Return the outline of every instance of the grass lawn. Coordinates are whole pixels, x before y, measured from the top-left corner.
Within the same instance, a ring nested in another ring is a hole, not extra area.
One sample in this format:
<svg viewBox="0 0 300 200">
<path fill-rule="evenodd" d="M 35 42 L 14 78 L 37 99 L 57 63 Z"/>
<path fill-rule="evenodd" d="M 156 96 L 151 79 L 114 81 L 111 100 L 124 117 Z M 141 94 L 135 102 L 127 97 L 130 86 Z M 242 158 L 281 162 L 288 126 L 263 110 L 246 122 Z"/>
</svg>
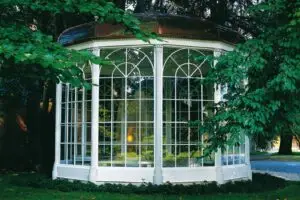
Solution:
<svg viewBox="0 0 300 200">
<path fill-rule="evenodd" d="M 283 189 L 263 193 L 241 194 L 227 194 L 205 195 L 197 195 L 199 196 L 192 195 L 190 196 L 186 195 L 182 196 L 166 195 L 147 195 L 125 194 L 110 193 L 94 192 L 61 192 L 56 190 L 42 189 L 38 189 L 29 187 L 25 187 L 13 185 L 8 182 L 5 175 L 0 175 L 0 199 L 3 200 L 23 200 L 27 199 L 34 200 L 69 200 L 77 199 L 84 200 L 118 200 L 122 199 L 129 200 L 169 200 L 173 199 L 184 200 L 194 200 L 198 199 L 205 200 L 239 200 L 243 199 L 260 200 L 258 199 L 266 200 L 264 199 L 275 200 L 279 199 L 282 200 L 299 200 L 300 194 L 300 183 L 289 183 L 288 186 Z"/>
<path fill-rule="evenodd" d="M 280 155 L 277 153 L 259 152 L 260 151 L 256 152 L 252 152 L 250 156 L 251 156 L 253 160 L 259 160 L 263 159 L 264 160 L 281 161 L 294 161 L 299 162 L 300 160 L 300 152 L 293 152 L 292 155 Z"/>
<path fill-rule="evenodd" d="M 256 152 L 252 152 L 251 151 L 250 156 L 261 155 L 267 155 L 271 154 L 265 151 L 254 151 Z"/>
<path fill-rule="evenodd" d="M 280 155 L 276 153 L 271 155 L 270 160 L 285 161 L 296 161 L 296 162 L 300 161 L 300 152 L 293 152 L 293 154 L 291 155 Z"/>
</svg>

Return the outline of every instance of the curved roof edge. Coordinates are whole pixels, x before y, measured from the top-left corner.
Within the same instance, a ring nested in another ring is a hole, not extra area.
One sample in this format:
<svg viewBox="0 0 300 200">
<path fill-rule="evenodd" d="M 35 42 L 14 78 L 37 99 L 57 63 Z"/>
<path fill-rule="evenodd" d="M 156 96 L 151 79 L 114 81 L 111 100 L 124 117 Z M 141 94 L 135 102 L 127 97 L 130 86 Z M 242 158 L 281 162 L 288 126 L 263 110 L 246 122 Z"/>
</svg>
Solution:
<svg viewBox="0 0 300 200">
<path fill-rule="evenodd" d="M 245 39 L 237 32 L 223 26 L 220 26 L 208 21 L 205 21 L 199 18 L 173 15 L 165 15 L 149 14 L 138 14 L 134 15 L 141 21 L 141 29 L 148 32 L 153 32 L 162 37 L 190 39 L 209 40 L 220 41 L 232 44 L 235 44 Z M 83 24 L 69 28 L 62 32 L 58 39 L 58 42 L 67 46 L 91 40 L 100 39 L 111 39 L 134 38 L 134 35 L 127 33 L 125 29 L 122 25 L 104 24 L 100 24 L 96 22 L 92 22 Z"/>
</svg>

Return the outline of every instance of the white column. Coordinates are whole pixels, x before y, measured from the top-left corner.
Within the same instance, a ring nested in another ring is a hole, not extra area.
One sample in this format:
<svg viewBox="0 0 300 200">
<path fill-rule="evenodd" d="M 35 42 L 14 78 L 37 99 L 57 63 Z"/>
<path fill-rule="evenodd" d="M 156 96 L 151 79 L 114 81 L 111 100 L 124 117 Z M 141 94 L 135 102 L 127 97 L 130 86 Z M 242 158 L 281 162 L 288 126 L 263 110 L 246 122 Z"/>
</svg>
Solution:
<svg viewBox="0 0 300 200">
<path fill-rule="evenodd" d="M 99 65 L 93 64 L 92 65 L 92 104 L 91 109 L 92 107 L 91 120 L 91 124 L 92 122 L 91 129 L 91 164 L 89 177 L 89 181 L 92 182 L 96 182 L 98 163 L 98 148 L 99 128 L 99 113 L 98 115 L 99 109 L 99 80 L 100 70 Z M 98 49 L 93 49 L 93 54 L 97 56 L 100 56 L 100 50 Z"/>
<path fill-rule="evenodd" d="M 252 173 L 250 159 L 250 146 L 249 137 L 247 136 L 245 136 L 245 164 L 247 165 L 248 169 L 248 179 L 252 180 Z"/>
<path fill-rule="evenodd" d="M 215 154 L 215 160 L 216 178 L 216 182 L 219 184 L 223 184 L 224 182 L 224 177 L 222 167 L 222 153 L 220 147 Z M 221 90 L 221 85 L 214 84 L 214 103 L 216 104 L 220 102 L 222 97 Z M 217 50 L 215 50 L 214 53 L 214 57 L 219 57 L 221 53 Z M 217 63 L 217 61 L 214 61 L 214 67 Z"/>
<path fill-rule="evenodd" d="M 216 182 L 219 184 L 223 184 L 224 182 L 224 177 L 222 167 L 222 153 L 220 147 L 215 154 L 215 160 L 216 178 Z M 221 98 L 221 86 L 216 84 L 215 83 L 214 98 L 214 103 L 216 103 L 220 102 Z"/>
<path fill-rule="evenodd" d="M 163 47 L 159 45 L 158 45 L 154 47 L 154 66 L 155 64 L 154 76 L 155 80 L 154 81 L 154 132 L 154 172 L 153 183 L 158 185 L 163 183 L 162 164 L 162 155 L 163 121 Z"/>
<path fill-rule="evenodd" d="M 62 92 L 62 84 L 60 83 L 59 82 L 56 86 L 56 102 L 55 104 L 56 108 L 55 127 L 55 159 L 52 174 L 52 178 L 55 179 L 56 179 L 58 175 L 57 172 L 57 167 L 60 163 L 60 154 L 61 148 L 60 150 L 61 134 L 61 110 Z"/>
</svg>

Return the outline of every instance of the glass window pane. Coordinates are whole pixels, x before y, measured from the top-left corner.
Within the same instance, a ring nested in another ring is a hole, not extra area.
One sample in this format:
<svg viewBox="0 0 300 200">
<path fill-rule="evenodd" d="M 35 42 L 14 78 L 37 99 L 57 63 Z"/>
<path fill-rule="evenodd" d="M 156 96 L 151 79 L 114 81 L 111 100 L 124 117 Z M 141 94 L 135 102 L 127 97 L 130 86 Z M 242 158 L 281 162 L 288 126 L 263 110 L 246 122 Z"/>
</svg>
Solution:
<svg viewBox="0 0 300 200">
<path fill-rule="evenodd" d="M 142 109 L 141 105 L 141 101 L 139 100 L 128 100 L 127 103 L 127 121 L 140 121 L 141 119 L 141 109 Z"/>
<path fill-rule="evenodd" d="M 177 89 L 175 84 L 175 78 L 173 77 L 164 77 L 163 83 L 164 85 L 163 89 L 163 93 L 164 99 L 166 99 L 170 100 L 175 98 L 175 90 Z"/>
<path fill-rule="evenodd" d="M 112 164 L 113 167 L 120 167 L 125 166 L 125 146 L 123 145 L 114 145 L 113 147 Z"/>
<path fill-rule="evenodd" d="M 103 145 L 107 145 L 111 143 L 111 123 L 99 123 L 99 137 L 98 135 L 99 140 L 99 144 Z"/>
<path fill-rule="evenodd" d="M 199 167 L 203 166 L 203 158 L 201 157 L 203 154 L 203 150 L 201 146 L 199 145 L 191 145 L 190 148 L 190 157 L 191 155 L 190 166 L 193 167 Z"/>
<path fill-rule="evenodd" d="M 175 144 L 175 141 L 177 141 L 175 138 L 175 127 L 176 127 L 178 126 L 174 124 L 176 123 L 164 123 L 163 128 L 163 144 Z"/>
<path fill-rule="evenodd" d="M 61 143 L 67 142 L 66 141 L 66 127 L 68 126 L 64 125 L 61 125 Z"/>
<path fill-rule="evenodd" d="M 124 123 L 114 123 L 112 128 L 113 128 L 113 139 L 112 137 L 113 144 L 124 145 L 125 143 L 125 137 L 127 133 L 126 132 L 126 124 Z"/>
<path fill-rule="evenodd" d="M 154 165 L 154 150 L 153 145 L 144 145 L 142 146 L 141 147 L 141 162 L 140 166 L 143 167 L 153 167 Z"/>
<path fill-rule="evenodd" d="M 112 105 L 113 103 L 113 111 L 111 111 L 111 113 L 113 121 L 118 122 L 125 122 L 126 118 L 124 117 L 126 116 L 125 109 L 125 101 L 123 100 L 113 100 Z"/>
<path fill-rule="evenodd" d="M 74 151 L 76 151 L 75 158 L 75 165 L 82 165 L 82 145 L 78 144 L 75 145 L 76 150 Z"/>
<path fill-rule="evenodd" d="M 111 120 L 111 110 L 112 102 L 109 100 L 102 100 L 104 101 L 99 101 L 99 122 L 110 122 Z"/>
<path fill-rule="evenodd" d="M 111 145 L 109 144 L 107 145 L 99 145 L 99 166 L 111 166 Z"/>
<path fill-rule="evenodd" d="M 87 123 L 85 125 L 84 123 L 83 131 L 84 129 L 83 136 L 85 138 L 85 142 L 87 143 L 91 143 L 91 124 Z"/>
<path fill-rule="evenodd" d="M 175 145 L 164 145 L 163 148 L 163 167 L 175 167 Z"/>
<path fill-rule="evenodd" d="M 177 149 L 176 158 L 176 167 L 188 167 L 189 165 L 189 147 L 188 145 L 184 145 L 178 144 L 176 149 Z"/>
<path fill-rule="evenodd" d="M 74 158 L 73 160 L 74 157 L 73 144 L 71 144 L 69 143 L 67 147 L 68 147 L 67 161 L 65 162 L 68 164 L 74 164 Z"/>
<path fill-rule="evenodd" d="M 60 163 L 61 164 L 66 164 L 66 145 L 65 144 L 61 144 L 60 147 L 60 160 L 61 158 Z"/>
<path fill-rule="evenodd" d="M 83 159 L 84 161 L 84 165 L 90 165 L 91 163 L 91 145 L 88 144 L 84 146 L 84 155 L 83 153 L 84 159 Z"/>
<path fill-rule="evenodd" d="M 139 123 L 128 123 L 127 126 L 127 139 L 126 137 L 127 143 L 128 145 L 137 144 L 139 144 L 140 136 L 142 130 L 141 128 L 141 124 Z"/>
<path fill-rule="evenodd" d="M 176 136 L 177 144 L 183 144 L 187 145 L 189 143 L 190 133 L 190 128 L 189 128 L 187 123 L 177 123 L 175 128 L 176 128 Z"/>
<path fill-rule="evenodd" d="M 124 99 L 125 97 L 126 86 L 125 83 L 126 83 L 125 78 L 121 77 L 122 78 L 115 77 L 115 73 L 113 76 L 112 83 L 112 93 L 114 93 L 110 96 L 113 97 L 115 99 Z"/>
<path fill-rule="evenodd" d="M 142 123 L 141 130 L 141 143 L 144 144 L 154 144 L 154 130 L 153 125 L 154 127 L 153 123 Z"/>
<path fill-rule="evenodd" d="M 163 105 L 163 118 L 164 122 L 169 122 L 169 123 L 174 121 L 176 116 L 177 116 L 177 112 L 175 112 L 175 101 L 171 100 L 164 100 L 163 103 L 164 107 Z"/>
<path fill-rule="evenodd" d="M 111 77 L 101 77 L 99 80 L 99 97 L 100 101 L 102 99 L 111 99 L 112 91 L 112 86 L 111 88 L 112 81 Z"/>
<path fill-rule="evenodd" d="M 128 145 L 127 148 L 127 152 L 126 157 L 127 155 L 126 162 L 127 160 L 126 166 L 129 167 L 139 167 L 139 157 L 140 151 L 138 146 L 136 145 Z"/>
</svg>

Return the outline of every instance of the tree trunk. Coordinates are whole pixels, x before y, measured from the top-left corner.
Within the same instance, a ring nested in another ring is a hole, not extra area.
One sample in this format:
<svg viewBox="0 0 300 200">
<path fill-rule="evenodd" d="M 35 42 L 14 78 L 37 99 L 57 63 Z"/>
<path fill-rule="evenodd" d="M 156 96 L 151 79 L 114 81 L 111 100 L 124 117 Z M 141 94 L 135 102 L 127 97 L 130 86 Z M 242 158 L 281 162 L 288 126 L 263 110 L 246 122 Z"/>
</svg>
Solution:
<svg viewBox="0 0 300 200">
<path fill-rule="evenodd" d="M 43 108 L 41 111 L 41 125 L 44 129 L 41 129 L 41 136 L 40 134 L 42 149 L 42 171 L 48 175 L 51 175 L 51 173 L 54 161 L 54 156 L 55 127 L 55 114 L 53 104 L 53 100 L 55 96 L 55 83 L 54 83 L 50 81 L 46 83 L 45 84 L 45 85 L 43 93 Z M 50 99 L 52 99 L 52 106 L 51 111 L 49 108 Z"/>
<path fill-rule="evenodd" d="M 280 145 L 278 154 L 287 155 L 288 155 L 292 154 L 292 143 L 293 137 L 292 135 L 288 135 L 284 134 L 285 135 L 281 135 L 280 140 Z"/>
<path fill-rule="evenodd" d="M 37 90 L 36 90 L 28 97 L 27 112 L 27 122 L 29 141 L 29 148 L 33 166 L 37 169 L 40 167 L 42 158 L 42 148 L 40 136 L 41 136 L 41 118 L 40 107 L 41 91 Z"/>
</svg>

